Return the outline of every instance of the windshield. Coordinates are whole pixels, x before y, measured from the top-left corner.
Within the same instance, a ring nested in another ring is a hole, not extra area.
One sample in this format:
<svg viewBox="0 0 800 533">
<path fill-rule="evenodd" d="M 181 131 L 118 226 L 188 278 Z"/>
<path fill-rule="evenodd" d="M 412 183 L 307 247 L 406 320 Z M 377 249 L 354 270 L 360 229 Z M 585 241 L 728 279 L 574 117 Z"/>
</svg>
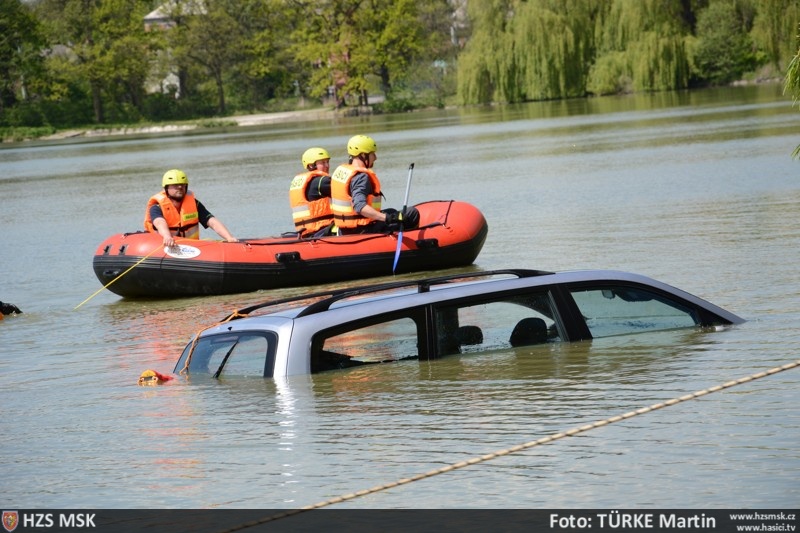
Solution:
<svg viewBox="0 0 800 533">
<path fill-rule="evenodd" d="M 571 294 L 584 318 L 593 338 L 634 333 L 692 327 L 700 323 L 697 314 L 694 310 L 678 302 L 644 289 L 635 287 L 609 285 L 600 287 L 572 289 Z"/>
<path fill-rule="evenodd" d="M 216 378 L 226 376 L 272 377 L 277 343 L 277 334 L 267 331 L 257 331 L 253 332 L 236 332 L 205 336 L 198 340 L 192 349 L 192 342 L 185 348 L 174 370 L 175 373 L 186 373 L 198 375 L 206 374 Z"/>
</svg>

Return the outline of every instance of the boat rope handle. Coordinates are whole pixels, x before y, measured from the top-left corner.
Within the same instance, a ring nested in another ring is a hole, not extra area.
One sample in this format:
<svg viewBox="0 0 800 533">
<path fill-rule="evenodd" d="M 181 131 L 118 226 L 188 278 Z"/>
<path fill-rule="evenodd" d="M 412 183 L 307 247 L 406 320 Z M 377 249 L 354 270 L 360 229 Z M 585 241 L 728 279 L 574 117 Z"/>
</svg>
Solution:
<svg viewBox="0 0 800 533">
<path fill-rule="evenodd" d="M 303 512 L 328 506 L 386 490 L 420 480 L 456 470 L 504 456 L 540 445 L 547 444 L 568 437 L 574 436 L 587 431 L 678 404 L 684 402 L 785 371 L 800 366 L 800 359 L 790 363 L 702 390 L 632 411 L 561 432 L 532 441 L 439 468 L 428 472 L 341 496 L 297 509 L 276 514 L 271 516 L 241 524 L 225 530 L 221 533 L 228 533 L 245 529 L 269 522 L 299 514 Z"/>
<path fill-rule="evenodd" d="M 183 368 L 179 371 L 179 375 L 183 375 L 188 372 L 188 368 L 190 364 L 193 354 L 199 340 L 201 334 L 207 330 L 230 321 L 236 318 L 242 318 L 248 316 L 245 314 L 241 314 L 235 309 L 227 318 L 215 324 L 199 329 L 193 339 Z"/>
</svg>

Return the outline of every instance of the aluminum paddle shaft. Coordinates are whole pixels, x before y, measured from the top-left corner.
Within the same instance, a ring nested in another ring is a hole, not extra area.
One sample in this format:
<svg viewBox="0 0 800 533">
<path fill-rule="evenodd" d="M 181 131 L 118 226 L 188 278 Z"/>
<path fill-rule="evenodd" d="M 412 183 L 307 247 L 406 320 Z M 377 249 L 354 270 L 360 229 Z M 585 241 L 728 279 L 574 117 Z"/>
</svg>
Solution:
<svg viewBox="0 0 800 533">
<path fill-rule="evenodd" d="M 403 207 L 400 215 L 403 216 L 408 205 L 411 184 L 414 166 L 413 161 L 409 166 L 408 174 Z M 403 228 L 404 221 L 401 218 L 400 224 L 400 228 L 397 239 L 397 246 L 394 258 L 393 266 L 392 270 L 393 274 L 396 272 L 396 268 L 398 263 L 402 244 Z"/>
</svg>

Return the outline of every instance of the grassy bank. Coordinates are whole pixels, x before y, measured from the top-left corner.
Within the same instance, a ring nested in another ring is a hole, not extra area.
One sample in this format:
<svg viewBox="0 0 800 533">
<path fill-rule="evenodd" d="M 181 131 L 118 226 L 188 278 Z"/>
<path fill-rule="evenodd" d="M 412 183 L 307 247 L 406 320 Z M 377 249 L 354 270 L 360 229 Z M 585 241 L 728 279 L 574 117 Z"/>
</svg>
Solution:
<svg viewBox="0 0 800 533">
<path fill-rule="evenodd" d="M 176 123 L 159 123 L 121 124 L 99 126 L 95 125 L 62 129 L 58 129 L 50 126 L 36 127 L 10 127 L 0 128 L 0 135 L 3 143 L 11 143 L 38 140 L 56 140 L 81 137 L 96 137 L 131 134 L 158 133 L 163 132 L 192 130 L 202 128 L 213 128 L 237 126 L 238 122 L 233 119 L 203 119 Z"/>
</svg>

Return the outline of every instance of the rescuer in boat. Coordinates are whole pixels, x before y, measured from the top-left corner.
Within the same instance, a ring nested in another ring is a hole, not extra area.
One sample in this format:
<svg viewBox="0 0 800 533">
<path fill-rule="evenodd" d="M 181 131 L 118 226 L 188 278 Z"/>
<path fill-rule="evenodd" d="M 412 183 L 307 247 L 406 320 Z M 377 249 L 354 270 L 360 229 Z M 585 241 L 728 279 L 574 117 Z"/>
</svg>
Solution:
<svg viewBox="0 0 800 533">
<path fill-rule="evenodd" d="M 293 178 L 290 185 L 289 196 L 293 220 L 298 234 L 302 237 L 319 237 L 331 234 L 334 227 L 333 216 L 330 204 L 331 198 L 330 155 L 324 148 L 312 147 L 304 152 L 301 159 L 305 172 L 297 175 Z"/>
<path fill-rule="evenodd" d="M 409 206 L 402 212 L 392 209 L 381 210 L 381 200 L 383 196 L 379 179 L 372 169 L 377 158 L 377 147 L 373 138 L 363 135 L 355 135 L 347 142 L 348 163 L 340 165 L 332 174 L 331 187 L 331 207 L 339 234 L 368 233 L 379 233 L 404 229 L 415 229 L 419 223 L 419 213 L 415 207 Z"/>
<path fill-rule="evenodd" d="M 188 190 L 188 176 L 182 171 L 177 169 L 167 170 L 163 176 L 162 181 L 163 191 L 152 196 L 148 202 L 145 215 L 144 226 L 147 231 L 160 234 L 163 238 L 164 245 L 168 247 L 175 247 L 175 237 L 180 237 L 192 239 L 199 239 L 199 225 L 213 230 L 228 242 L 238 242 L 222 222 L 211 214 L 200 201 L 196 200 L 193 192 Z"/>
</svg>

